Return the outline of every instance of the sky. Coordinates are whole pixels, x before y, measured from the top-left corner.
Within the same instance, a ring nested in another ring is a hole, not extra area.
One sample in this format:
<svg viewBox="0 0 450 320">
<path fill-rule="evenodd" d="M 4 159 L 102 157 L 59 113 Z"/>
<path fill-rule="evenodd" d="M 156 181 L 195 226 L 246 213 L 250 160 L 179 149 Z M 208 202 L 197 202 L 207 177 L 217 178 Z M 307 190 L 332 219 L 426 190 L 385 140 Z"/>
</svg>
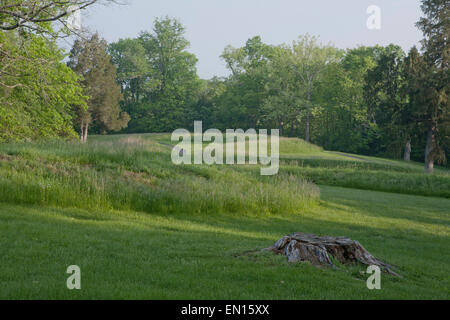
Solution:
<svg viewBox="0 0 450 320">
<path fill-rule="evenodd" d="M 261 36 L 263 42 L 275 45 L 290 43 L 300 35 L 308 33 L 319 37 L 322 43 L 331 43 L 342 49 L 351 48 L 361 45 L 387 45 L 391 43 L 398 44 L 407 52 L 414 45 L 418 46 L 423 34 L 415 26 L 421 15 L 420 0 L 247 0 L 119 0 L 126 5 L 93 6 L 82 13 L 82 25 L 97 32 L 110 43 L 122 38 L 134 38 L 143 30 L 151 30 L 155 18 L 169 16 L 177 19 L 186 27 L 186 37 L 191 43 L 189 51 L 195 54 L 199 60 L 197 66 L 200 78 L 208 79 L 214 76 L 227 76 L 229 72 L 220 56 L 227 44 L 237 47 L 244 46 L 247 39 L 256 36 Z M 381 26 L 380 30 L 369 30 L 367 24 L 370 15 L 366 11 L 371 4 L 380 7 Z"/>
</svg>

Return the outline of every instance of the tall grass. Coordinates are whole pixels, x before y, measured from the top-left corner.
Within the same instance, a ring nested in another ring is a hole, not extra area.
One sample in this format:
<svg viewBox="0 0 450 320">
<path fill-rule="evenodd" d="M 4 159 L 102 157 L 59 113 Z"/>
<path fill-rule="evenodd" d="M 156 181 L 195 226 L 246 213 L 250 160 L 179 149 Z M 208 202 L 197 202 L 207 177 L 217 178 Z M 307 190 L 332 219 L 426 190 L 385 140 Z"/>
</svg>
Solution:
<svg viewBox="0 0 450 320">
<path fill-rule="evenodd" d="M 301 178 L 290 176 L 278 176 L 263 181 L 249 172 L 239 172 L 230 167 L 206 166 L 175 166 L 170 161 L 170 149 L 144 137 L 134 136 L 115 136 L 95 139 L 86 145 L 73 142 L 52 141 L 36 143 L 1 145 L 0 153 L 0 202 L 19 203 L 106 210 L 113 209 L 132 210 L 163 214 L 168 213 L 204 213 L 209 214 L 221 212 L 247 214 L 299 213 L 306 207 L 313 205 L 320 193 L 317 187 Z"/>
<path fill-rule="evenodd" d="M 171 148 L 157 141 L 165 141 L 168 135 L 117 135 L 93 137 L 87 145 L 76 142 L 53 141 L 0 145 L 0 201 L 12 203 L 33 204 L 101 210 L 119 209 L 140 211 L 163 214 L 167 213 L 196 214 L 200 213 L 211 214 L 223 212 L 241 214 L 260 214 L 297 213 L 313 205 L 319 197 L 320 191 L 313 183 L 364 189 L 450 198 L 450 174 L 426 175 L 413 166 L 372 161 L 339 160 L 327 158 L 307 158 L 312 154 L 320 156 L 320 148 L 297 139 L 281 139 L 282 157 L 295 154 L 295 158 L 282 160 L 279 176 L 260 177 L 258 166 L 241 166 L 173 165 L 170 158 Z"/>
<path fill-rule="evenodd" d="M 394 169 L 376 170 L 369 165 L 361 165 L 357 165 L 320 167 L 281 166 L 280 173 L 293 175 L 313 182 L 320 185 L 340 186 L 358 189 L 391 192 L 417 195 L 450 198 L 450 175 L 429 175 L 408 170 Z"/>
</svg>

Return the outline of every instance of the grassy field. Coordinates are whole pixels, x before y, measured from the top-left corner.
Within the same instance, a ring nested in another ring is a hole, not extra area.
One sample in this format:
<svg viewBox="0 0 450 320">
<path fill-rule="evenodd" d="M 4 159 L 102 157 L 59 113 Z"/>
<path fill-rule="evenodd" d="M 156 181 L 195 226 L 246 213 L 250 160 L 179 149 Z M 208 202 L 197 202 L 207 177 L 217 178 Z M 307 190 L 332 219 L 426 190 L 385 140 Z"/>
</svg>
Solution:
<svg viewBox="0 0 450 320">
<path fill-rule="evenodd" d="M 36 143 L 0 145 L 0 299 L 320 299 L 448 299 L 450 284 L 450 173 L 440 168 L 431 176 L 425 175 L 420 164 L 328 152 L 295 139 L 281 139 L 282 165 L 278 177 L 260 177 L 258 168 L 251 166 L 174 166 L 170 160 L 170 140 L 168 134 L 93 136 L 87 145 L 57 141 Z M 359 241 L 375 256 L 395 266 L 400 278 L 382 274 L 382 290 L 367 290 L 364 266 L 340 266 L 336 269 L 318 269 L 306 263 L 288 264 L 284 257 L 258 251 L 291 232 L 307 232 L 323 235 L 346 236 Z M 74 264 L 80 266 L 82 275 L 82 291 L 66 289 L 66 267 Z"/>
</svg>

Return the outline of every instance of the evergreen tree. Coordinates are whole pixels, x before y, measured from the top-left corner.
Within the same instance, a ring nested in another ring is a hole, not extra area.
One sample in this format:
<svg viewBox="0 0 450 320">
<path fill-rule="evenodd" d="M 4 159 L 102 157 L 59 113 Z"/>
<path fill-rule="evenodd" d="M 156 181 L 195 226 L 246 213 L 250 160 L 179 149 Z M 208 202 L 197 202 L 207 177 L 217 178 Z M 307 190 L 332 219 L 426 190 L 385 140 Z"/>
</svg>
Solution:
<svg viewBox="0 0 450 320">
<path fill-rule="evenodd" d="M 449 38 L 450 34 L 450 5 L 449 0 L 423 0 L 421 8 L 425 15 L 416 25 L 423 31 L 425 38 L 422 42 L 424 54 L 423 55 L 423 62 L 427 65 L 419 68 L 426 73 L 420 76 L 423 77 L 422 86 L 423 90 L 418 91 L 424 103 L 420 111 L 416 110 L 420 117 L 426 128 L 425 167 L 426 172 L 432 173 L 435 161 L 444 162 L 446 158 L 445 152 L 443 146 L 446 143 L 448 127 L 450 122 L 450 108 L 448 99 L 450 88 L 449 60 L 450 50 Z"/>
<path fill-rule="evenodd" d="M 89 128 L 91 124 L 95 132 L 104 133 L 108 131 L 118 131 L 127 126 L 129 119 L 128 114 L 121 111 L 119 103 L 122 97 L 120 86 L 116 82 L 117 75 L 115 66 L 111 63 L 111 59 L 107 52 L 107 42 L 99 38 L 98 34 L 94 34 L 90 39 L 76 40 L 72 49 L 68 65 L 78 74 L 84 78 L 81 82 L 89 97 L 87 109 L 78 109 L 78 119 L 79 123 L 81 140 L 86 143 Z"/>
</svg>

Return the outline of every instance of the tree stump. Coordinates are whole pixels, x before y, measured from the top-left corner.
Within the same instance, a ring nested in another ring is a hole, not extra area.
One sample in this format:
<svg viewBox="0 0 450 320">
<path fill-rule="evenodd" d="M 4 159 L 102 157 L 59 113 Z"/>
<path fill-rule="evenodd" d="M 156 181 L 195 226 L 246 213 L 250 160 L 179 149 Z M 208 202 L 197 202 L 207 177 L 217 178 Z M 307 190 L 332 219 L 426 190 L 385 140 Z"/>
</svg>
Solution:
<svg viewBox="0 0 450 320">
<path fill-rule="evenodd" d="M 359 242 L 343 237 L 336 237 L 324 236 L 320 237 L 313 234 L 301 233 L 293 233 L 292 235 L 283 237 L 279 240 L 271 247 L 264 249 L 272 251 L 278 254 L 283 254 L 287 256 L 289 262 L 309 261 L 312 265 L 317 266 L 325 265 L 334 266 L 330 256 L 333 257 L 343 264 L 350 264 L 361 263 L 367 265 L 376 265 L 386 272 L 393 275 L 398 276 L 398 274 L 393 271 L 391 266 L 377 259 L 368 252 Z"/>
</svg>

